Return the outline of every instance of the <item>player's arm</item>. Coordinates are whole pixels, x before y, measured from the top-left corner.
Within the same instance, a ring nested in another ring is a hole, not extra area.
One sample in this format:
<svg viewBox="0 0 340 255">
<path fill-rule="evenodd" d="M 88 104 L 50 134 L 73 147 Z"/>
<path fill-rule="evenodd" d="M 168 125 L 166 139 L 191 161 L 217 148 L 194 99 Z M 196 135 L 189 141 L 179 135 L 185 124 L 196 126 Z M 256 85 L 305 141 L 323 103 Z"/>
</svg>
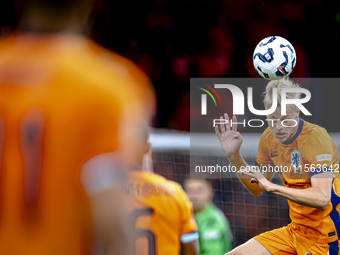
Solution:
<svg viewBox="0 0 340 255">
<path fill-rule="evenodd" d="M 330 201 L 332 188 L 333 174 L 332 161 L 333 155 L 338 153 L 333 153 L 332 148 L 332 141 L 328 135 L 318 134 L 310 141 L 310 144 L 305 144 L 305 148 L 309 148 L 302 153 L 305 155 L 305 159 L 309 164 L 309 166 L 315 166 L 319 165 L 323 167 L 315 169 L 309 167 L 304 170 L 308 170 L 311 178 L 311 187 L 306 189 L 295 189 L 274 184 L 269 182 L 263 177 L 259 171 L 253 171 L 253 173 L 242 173 L 251 177 L 255 177 L 260 186 L 266 191 L 281 196 L 299 204 L 315 208 L 322 210 L 326 209 Z M 328 159 L 322 160 L 326 155 Z"/>
<path fill-rule="evenodd" d="M 320 173 L 312 177 L 311 180 L 312 187 L 305 189 L 295 189 L 274 184 L 262 177 L 262 178 L 258 175 L 250 175 L 255 178 L 256 178 L 260 186 L 266 191 L 280 196 L 299 204 L 315 208 L 322 210 L 325 210 L 330 202 L 333 176 L 331 172 L 327 172 L 323 173 Z"/>
<path fill-rule="evenodd" d="M 227 124 L 220 124 L 220 128 L 221 132 L 219 130 L 217 124 L 215 127 L 215 131 L 218 138 L 221 144 L 222 148 L 229 160 L 231 164 L 235 167 L 237 172 L 244 169 L 249 168 L 257 168 L 254 166 L 248 166 L 239 151 L 241 147 L 243 141 L 242 137 L 238 131 L 237 133 L 237 125 L 233 125 L 232 129 L 230 129 L 229 117 L 226 113 L 224 116 L 227 121 Z M 260 195 L 264 192 L 262 188 L 258 185 L 258 183 L 253 181 L 252 178 L 249 178 L 244 175 L 237 173 L 238 178 L 243 184 L 251 193 L 252 195 L 256 196 Z M 266 178 L 270 181 L 274 175 L 274 171 L 270 172 L 266 172 Z M 237 120 L 236 116 L 233 116 L 233 122 L 236 124 Z"/>
<path fill-rule="evenodd" d="M 124 173 L 117 170 L 117 162 L 115 153 L 105 153 L 97 156 L 88 161 L 83 167 L 82 172 L 82 183 L 90 199 L 93 233 L 93 243 L 92 248 L 94 254 L 125 255 L 130 255 L 134 253 L 130 250 L 132 242 L 127 231 L 127 221 L 126 216 L 125 195 L 122 191 L 122 186 L 126 178 Z"/>
<path fill-rule="evenodd" d="M 198 250 L 199 244 L 198 245 L 198 241 L 196 238 L 196 240 L 186 243 L 182 243 L 182 248 L 181 255 L 197 255 L 199 254 Z"/>
<path fill-rule="evenodd" d="M 179 184 L 176 189 L 176 198 L 180 211 L 181 216 L 180 223 L 180 232 L 181 250 L 181 255 L 199 255 L 199 245 L 198 240 L 199 236 L 196 223 L 194 217 L 192 205 L 186 194 Z"/>
<path fill-rule="evenodd" d="M 132 246 L 127 231 L 122 208 L 123 208 L 124 201 L 122 201 L 121 193 L 118 189 L 110 188 L 94 194 L 90 196 L 93 227 L 93 231 L 95 239 L 94 244 L 94 254 L 123 255 L 133 255 L 132 251 L 130 249 Z"/>
</svg>

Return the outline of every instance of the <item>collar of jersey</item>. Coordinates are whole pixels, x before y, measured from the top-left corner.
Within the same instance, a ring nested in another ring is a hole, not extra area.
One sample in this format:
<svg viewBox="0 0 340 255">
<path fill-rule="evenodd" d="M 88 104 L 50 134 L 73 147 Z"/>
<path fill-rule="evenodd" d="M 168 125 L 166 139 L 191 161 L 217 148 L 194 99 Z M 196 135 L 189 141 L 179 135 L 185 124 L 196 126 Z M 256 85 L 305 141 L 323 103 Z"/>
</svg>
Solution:
<svg viewBox="0 0 340 255">
<path fill-rule="evenodd" d="M 296 133 L 293 138 L 289 139 L 288 141 L 282 142 L 282 144 L 287 145 L 288 145 L 292 144 L 299 135 L 301 133 L 303 126 L 304 122 L 299 116 L 299 124 L 298 129 Z"/>
<path fill-rule="evenodd" d="M 210 203 L 206 205 L 202 210 L 195 214 L 195 217 L 201 218 L 200 217 L 205 214 L 209 211 L 210 211 L 214 208 L 214 204 L 212 203 Z"/>
</svg>

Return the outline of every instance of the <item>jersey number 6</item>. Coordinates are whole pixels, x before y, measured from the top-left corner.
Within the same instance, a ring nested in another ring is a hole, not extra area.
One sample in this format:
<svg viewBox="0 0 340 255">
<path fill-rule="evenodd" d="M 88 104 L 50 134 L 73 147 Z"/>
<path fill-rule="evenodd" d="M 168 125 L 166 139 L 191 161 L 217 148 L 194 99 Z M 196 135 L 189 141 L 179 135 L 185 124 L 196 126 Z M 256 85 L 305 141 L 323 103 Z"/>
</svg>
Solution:
<svg viewBox="0 0 340 255">
<path fill-rule="evenodd" d="M 155 235 L 151 230 L 147 229 L 142 229 L 136 228 L 136 224 L 137 220 L 139 217 L 152 216 L 153 214 L 153 209 L 149 208 L 140 208 L 138 209 L 134 209 L 129 216 L 129 220 L 128 221 L 130 225 L 130 230 L 133 234 L 134 246 L 134 250 L 136 253 L 136 243 L 137 239 L 142 238 L 146 238 L 148 241 L 148 246 L 149 250 L 148 255 L 156 255 L 156 240 Z"/>
</svg>

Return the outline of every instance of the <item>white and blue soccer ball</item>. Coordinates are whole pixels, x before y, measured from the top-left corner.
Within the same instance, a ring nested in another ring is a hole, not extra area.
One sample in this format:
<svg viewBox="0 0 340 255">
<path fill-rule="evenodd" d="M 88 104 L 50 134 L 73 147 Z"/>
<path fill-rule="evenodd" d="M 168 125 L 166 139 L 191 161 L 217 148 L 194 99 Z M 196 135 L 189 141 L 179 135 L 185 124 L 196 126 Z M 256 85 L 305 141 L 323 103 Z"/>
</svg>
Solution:
<svg viewBox="0 0 340 255">
<path fill-rule="evenodd" d="M 291 74 L 292 71 L 296 64 L 296 53 L 294 48 L 291 43 L 287 40 L 279 36 L 272 36 L 264 39 L 259 42 L 254 51 L 253 58 L 253 63 L 255 68 L 260 75 L 264 78 L 268 80 L 276 80 L 281 79 Z"/>
</svg>

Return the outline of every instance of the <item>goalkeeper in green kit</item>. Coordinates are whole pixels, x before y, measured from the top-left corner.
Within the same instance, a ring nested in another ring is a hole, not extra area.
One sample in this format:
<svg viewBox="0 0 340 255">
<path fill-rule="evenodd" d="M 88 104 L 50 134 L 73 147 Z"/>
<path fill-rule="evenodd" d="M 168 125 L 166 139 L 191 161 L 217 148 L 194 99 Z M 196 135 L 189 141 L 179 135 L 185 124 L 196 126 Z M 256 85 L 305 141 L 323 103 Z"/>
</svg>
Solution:
<svg viewBox="0 0 340 255">
<path fill-rule="evenodd" d="M 199 234 L 200 254 L 203 255 L 223 255 L 231 250 L 232 250 L 232 235 L 229 226 L 229 222 L 225 216 L 212 202 L 213 194 L 213 190 L 209 182 L 205 179 L 187 179 L 184 186 L 188 196 L 193 205 L 194 212 Z"/>
</svg>

